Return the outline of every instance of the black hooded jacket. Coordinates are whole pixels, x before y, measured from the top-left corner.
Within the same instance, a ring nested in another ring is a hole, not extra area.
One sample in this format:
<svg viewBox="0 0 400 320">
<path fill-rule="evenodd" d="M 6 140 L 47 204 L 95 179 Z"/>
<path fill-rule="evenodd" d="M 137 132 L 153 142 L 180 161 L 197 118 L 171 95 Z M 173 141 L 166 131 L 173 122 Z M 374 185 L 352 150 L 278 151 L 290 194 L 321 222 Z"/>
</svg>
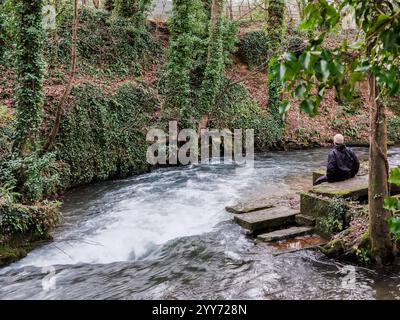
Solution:
<svg viewBox="0 0 400 320">
<path fill-rule="evenodd" d="M 327 176 L 328 182 L 332 182 L 343 181 L 349 179 L 353 177 L 358 173 L 360 166 L 359 160 L 353 151 L 344 145 L 337 145 L 329 154 L 328 159 L 327 172 Z"/>
</svg>

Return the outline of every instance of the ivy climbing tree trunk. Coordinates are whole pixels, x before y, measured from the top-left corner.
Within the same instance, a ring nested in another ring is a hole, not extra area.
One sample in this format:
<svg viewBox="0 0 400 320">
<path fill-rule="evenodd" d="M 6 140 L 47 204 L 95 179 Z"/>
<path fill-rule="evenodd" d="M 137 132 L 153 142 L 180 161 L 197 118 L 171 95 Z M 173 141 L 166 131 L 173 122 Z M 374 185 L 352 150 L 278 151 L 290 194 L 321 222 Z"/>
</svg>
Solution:
<svg viewBox="0 0 400 320">
<path fill-rule="evenodd" d="M 384 263 L 391 262 L 393 256 L 392 249 L 392 244 L 389 231 L 389 226 L 388 222 L 390 215 L 389 211 L 384 208 L 384 198 L 389 195 L 388 184 L 389 167 L 387 157 L 387 130 L 385 108 L 379 97 L 379 88 L 377 84 L 375 75 L 369 74 L 369 96 L 371 129 L 370 136 L 370 152 L 369 175 L 369 231 L 371 242 L 371 252 L 378 263 Z"/>
<path fill-rule="evenodd" d="M 43 147 L 42 152 L 44 153 L 53 147 L 60 127 L 62 115 L 66 101 L 69 96 L 70 95 L 75 78 L 77 67 L 77 51 L 78 29 L 78 0 L 74 0 L 73 3 L 72 28 L 71 54 L 71 67 L 69 79 L 66 86 L 57 108 L 54 125 Z"/>
<path fill-rule="evenodd" d="M 209 39 L 207 59 L 207 63 L 204 77 L 200 91 L 200 102 L 201 110 L 203 113 L 203 117 L 201 121 L 201 127 L 207 126 L 209 115 L 215 104 L 215 100 L 220 89 L 222 76 L 224 69 L 224 53 L 223 42 L 222 21 L 222 17 L 224 4 L 224 0 L 213 0 L 212 2 L 209 31 Z"/>
<path fill-rule="evenodd" d="M 44 61 L 43 57 L 44 39 L 44 32 L 42 24 L 42 16 L 43 0 L 18 0 L 15 5 L 16 19 L 18 31 L 16 37 L 17 44 L 16 69 L 17 79 L 15 93 L 16 121 L 16 134 L 13 146 L 13 152 L 24 156 L 36 148 L 36 138 L 42 118 L 42 112 L 44 101 L 43 85 L 44 75 Z"/>
<path fill-rule="evenodd" d="M 167 53 L 166 78 L 165 82 L 166 94 L 165 110 L 170 118 L 175 119 L 189 118 L 192 112 L 191 90 L 190 81 L 190 74 L 193 62 L 193 53 L 194 45 L 192 33 L 191 13 L 192 5 L 192 0 L 174 0 L 172 17 L 170 23 L 170 38 Z"/>
</svg>

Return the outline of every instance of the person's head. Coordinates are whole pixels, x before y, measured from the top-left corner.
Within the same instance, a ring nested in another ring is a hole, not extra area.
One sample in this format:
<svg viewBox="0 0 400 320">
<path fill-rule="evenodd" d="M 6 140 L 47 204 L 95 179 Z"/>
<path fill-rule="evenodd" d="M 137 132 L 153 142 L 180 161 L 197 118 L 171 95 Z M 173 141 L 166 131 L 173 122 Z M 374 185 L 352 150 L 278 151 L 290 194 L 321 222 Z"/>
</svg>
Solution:
<svg viewBox="0 0 400 320">
<path fill-rule="evenodd" d="M 343 145 L 344 143 L 344 139 L 343 135 L 339 134 L 336 134 L 334 137 L 334 144 L 338 146 Z"/>
</svg>

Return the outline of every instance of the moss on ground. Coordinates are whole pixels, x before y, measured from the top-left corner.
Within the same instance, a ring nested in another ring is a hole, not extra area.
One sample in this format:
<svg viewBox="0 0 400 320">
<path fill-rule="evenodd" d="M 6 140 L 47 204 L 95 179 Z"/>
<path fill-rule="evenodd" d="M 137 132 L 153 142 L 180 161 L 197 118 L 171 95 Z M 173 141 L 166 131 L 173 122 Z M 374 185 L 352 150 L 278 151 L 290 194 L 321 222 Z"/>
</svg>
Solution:
<svg viewBox="0 0 400 320">
<path fill-rule="evenodd" d="M 51 239 L 51 233 L 55 227 L 61 220 L 61 215 L 59 211 L 60 203 L 56 202 L 43 202 L 32 205 L 15 204 L 7 201 L 3 198 L 0 198 L 0 266 L 11 263 L 25 256 L 29 250 L 41 241 Z"/>
</svg>

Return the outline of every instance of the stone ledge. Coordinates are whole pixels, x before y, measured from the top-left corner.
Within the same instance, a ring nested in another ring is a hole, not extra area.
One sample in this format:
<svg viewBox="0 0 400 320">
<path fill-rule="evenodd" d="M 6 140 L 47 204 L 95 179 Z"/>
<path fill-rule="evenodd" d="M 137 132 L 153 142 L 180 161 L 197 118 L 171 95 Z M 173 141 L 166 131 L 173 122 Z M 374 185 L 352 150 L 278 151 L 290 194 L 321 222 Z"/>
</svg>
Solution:
<svg viewBox="0 0 400 320">
<path fill-rule="evenodd" d="M 298 214 L 298 211 L 285 207 L 278 207 L 274 208 L 266 209 L 263 210 L 240 214 L 235 214 L 234 219 L 238 224 L 244 228 L 249 230 L 252 232 L 256 232 L 276 228 L 289 223 L 294 223 L 296 214 Z"/>
</svg>

